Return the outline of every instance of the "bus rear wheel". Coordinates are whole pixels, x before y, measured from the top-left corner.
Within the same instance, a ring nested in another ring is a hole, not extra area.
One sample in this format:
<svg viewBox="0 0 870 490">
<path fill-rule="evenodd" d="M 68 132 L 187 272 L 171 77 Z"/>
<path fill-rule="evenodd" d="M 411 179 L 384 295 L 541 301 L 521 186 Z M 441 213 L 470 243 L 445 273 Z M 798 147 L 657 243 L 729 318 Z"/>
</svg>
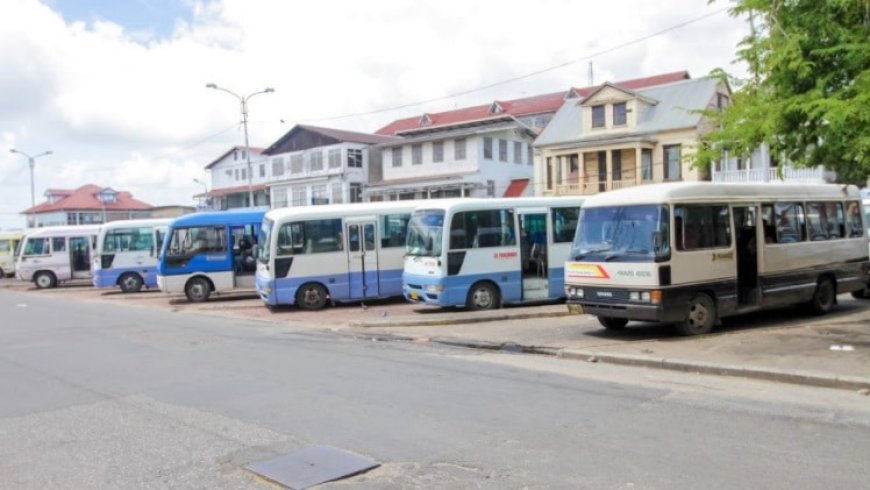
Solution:
<svg viewBox="0 0 870 490">
<path fill-rule="evenodd" d="M 210 295 L 211 289 L 209 282 L 206 279 L 199 277 L 189 280 L 185 287 L 185 294 L 190 302 L 202 302 L 207 301 Z"/>
<path fill-rule="evenodd" d="M 467 308 L 470 310 L 485 310 L 498 308 L 500 305 L 499 291 L 492 283 L 486 282 L 478 282 L 473 285 L 468 294 L 467 301 Z"/>
<path fill-rule="evenodd" d="M 122 275 L 119 279 L 119 285 L 122 292 L 127 293 L 132 293 L 139 292 L 143 286 L 143 281 L 140 275 L 135 273 L 127 273 Z"/>
<path fill-rule="evenodd" d="M 319 284 L 313 283 L 309 283 L 300 287 L 296 294 L 296 303 L 300 309 L 311 311 L 323 309 L 327 302 L 327 292 L 325 288 Z"/>
<path fill-rule="evenodd" d="M 598 316 L 599 323 L 605 328 L 611 330 L 621 330 L 625 328 L 629 320 L 622 318 L 618 318 Z"/>
<path fill-rule="evenodd" d="M 715 324 L 717 315 L 715 303 L 708 294 L 700 293 L 694 296 L 690 302 L 686 318 L 677 325 L 677 331 L 681 334 L 687 336 L 707 334 L 712 331 Z"/>
<path fill-rule="evenodd" d="M 836 299 L 836 288 L 833 281 L 828 277 L 824 277 L 819 280 L 811 301 L 810 302 L 810 307 L 813 312 L 818 315 L 822 315 L 828 313 L 834 306 Z"/>
<path fill-rule="evenodd" d="M 57 285 L 57 281 L 56 276 L 51 272 L 43 271 L 37 273 L 34 277 L 34 282 L 37 288 L 42 289 L 52 288 Z"/>
</svg>

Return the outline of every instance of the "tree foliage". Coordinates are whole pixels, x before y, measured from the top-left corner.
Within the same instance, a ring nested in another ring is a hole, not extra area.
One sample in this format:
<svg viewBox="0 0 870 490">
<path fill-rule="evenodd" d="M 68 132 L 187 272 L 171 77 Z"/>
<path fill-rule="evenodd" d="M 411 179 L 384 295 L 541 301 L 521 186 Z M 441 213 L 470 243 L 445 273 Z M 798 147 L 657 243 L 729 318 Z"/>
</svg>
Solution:
<svg viewBox="0 0 870 490">
<path fill-rule="evenodd" d="M 703 144 L 697 155 L 697 165 L 706 168 L 726 150 L 732 155 L 748 155 L 762 143 L 768 143 L 772 153 L 798 166 L 815 166 L 821 164 L 838 173 L 838 181 L 864 183 L 870 174 L 870 0 L 735 0 L 730 15 L 747 18 L 754 29 L 738 46 L 738 57 L 748 64 L 750 75 L 733 94 L 732 103 L 723 111 L 708 111 L 711 122 L 719 129 L 702 137 Z M 713 74 L 722 77 L 728 76 L 720 70 Z"/>
</svg>

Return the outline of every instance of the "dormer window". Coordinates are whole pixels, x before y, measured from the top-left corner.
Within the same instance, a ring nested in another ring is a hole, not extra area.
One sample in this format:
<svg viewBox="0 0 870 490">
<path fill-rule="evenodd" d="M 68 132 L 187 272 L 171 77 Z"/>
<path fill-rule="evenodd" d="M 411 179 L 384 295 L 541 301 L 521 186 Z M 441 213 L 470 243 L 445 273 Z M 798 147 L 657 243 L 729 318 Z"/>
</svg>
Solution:
<svg viewBox="0 0 870 490">
<path fill-rule="evenodd" d="M 605 105 L 596 105 L 591 108 L 592 112 L 592 128 L 601 128 L 605 127 Z"/>
<path fill-rule="evenodd" d="M 504 111 L 503 107 L 496 101 L 495 103 L 494 101 L 490 107 L 490 111 L 488 111 L 492 114 L 496 114 L 503 113 Z"/>
<path fill-rule="evenodd" d="M 625 101 L 620 103 L 614 103 L 612 107 L 613 107 L 613 126 L 623 126 L 627 124 L 626 111 L 626 105 Z"/>
<path fill-rule="evenodd" d="M 97 198 L 100 202 L 104 204 L 108 204 L 116 202 L 118 193 L 112 189 L 106 188 L 97 194 Z"/>
<path fill-rule="evenodd" d="M 428 126 L 432 124 L 432 120 L 430 116 L 427 114 L 423 114 L 423 115 L 420 120 L 419 125 L 422 126 Z"/>
</svg>

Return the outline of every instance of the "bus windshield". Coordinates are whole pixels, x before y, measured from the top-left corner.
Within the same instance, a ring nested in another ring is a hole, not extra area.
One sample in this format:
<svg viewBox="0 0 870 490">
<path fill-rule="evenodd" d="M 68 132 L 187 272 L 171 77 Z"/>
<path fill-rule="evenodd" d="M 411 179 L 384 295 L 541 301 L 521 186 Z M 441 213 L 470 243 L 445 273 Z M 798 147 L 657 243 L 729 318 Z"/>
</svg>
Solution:
<svg viewBox="0 0 870 490">
<path fill-rule="evenodd" d="M 413 212 L 408 225 L 408 239 L 406 249 L 406 255 L 417 256 L 437 257 L 441 255 L 443 226 L 444 218 L 444 211 L 438 210 L 422 210 Z"/>
<path fill-rule="evenodd" d="M 609 207 L 581 208 L 579 221 L 571 253 L 571 260 L 597 261 L 648 262 L 665 260 L 670 256 L 669 233 L 669 218 L 668 207 L 661 205 L 610 206 Z"/>
<path fill-rule="evenodd" d="M 270 251 L 271 247 L 270 242 L 272 229 L 274 225 L 274 221 L 264 218 L 264 219 L 258 233 L 257 242 L 257 256 L 259 261 L 263 263 L 268 263 L 270 259 Z"/>
</svg>

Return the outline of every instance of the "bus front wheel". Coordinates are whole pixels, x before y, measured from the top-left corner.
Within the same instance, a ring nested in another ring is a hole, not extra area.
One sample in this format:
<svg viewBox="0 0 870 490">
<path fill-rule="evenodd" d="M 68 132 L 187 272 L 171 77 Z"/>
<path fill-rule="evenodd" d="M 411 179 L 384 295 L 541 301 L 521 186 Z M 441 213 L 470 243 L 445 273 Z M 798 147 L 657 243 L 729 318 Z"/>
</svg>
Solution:
<svg viewBox="0 0 870 490">
<path fill-rule="evenodd" d="M 38 289 L 44 289 L 56 287 L 57 281 L 56 277 L 52 272 L 43 271 L 37 273 L 34 277 L 34 282 Z"/>
<path fill-rule="evenodd" d="M 468 294 L 467 303 L 467 308 L 471 310 L 485 310 L 498 308 L 500 304 L 499 292 L 495 285 L 488 282 L 480 282 L 473 285 Z"/>
<path fill-rule="evenodd" d="M 622 318 L 604 317 L 600 316 L 598 318 L 599 323 L 605 328 L 611 330 L 620 330 L 625 328 L 629 320 Z"/>
<path fill-rule="evenodd" d="M 823 277 L 818 282 L 810 304 L 813 313 L 820 315 L 828 313 L 834 306 L 836 299 L 836 288 L 833 281 L 828 277 Z"/>
<path fill-rule="evenodd" d="M 185 287 L 185 294 L 190 302 L 202 302 L 207 301 L 210 295 L 211 289 L 209 282 L 206 279 L 199 277 L 189 280 Z"/>
<path fill-rule="evenodd" d="M 327 292 L 325 288 L 319 284 L 313 283 L 309 283 L 300 287 L 296 294 L 296 303 L 300 309 L 311 311 L 323 309 L 327 302 Z"/>
<path fill-rule="evenodd" d="M 119 278 L 119 283 L 121 291 L 125 293 L 135 293 L 140 291 L 143 286 L 143 281 L 139 274 L 133 273 L 126 273 Z"/>
<path fill-rule="evenodd" d="M 699 293 L 693 297 L 689 304 L 689 308 L 685 319 L 676 326 L 679 333 L 686 336 L 707 334 L 712 331 L 716 321 L 717 314 L 715 304 L 711 297 L 703 293 Z"/>
</svg>

